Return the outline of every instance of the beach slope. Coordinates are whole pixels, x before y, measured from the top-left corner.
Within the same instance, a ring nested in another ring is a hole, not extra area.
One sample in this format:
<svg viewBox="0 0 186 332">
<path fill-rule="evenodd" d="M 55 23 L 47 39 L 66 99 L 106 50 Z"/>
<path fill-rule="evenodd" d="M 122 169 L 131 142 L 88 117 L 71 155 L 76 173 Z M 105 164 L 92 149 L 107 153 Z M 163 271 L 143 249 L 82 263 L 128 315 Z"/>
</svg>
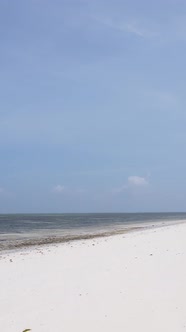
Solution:
<svg viewBox="0 0 186 332">
<path fill-rule="evenodd" d="M 147 332 L 175 332 L 186 331 L 186 223 L 177 225 L 134 232 L 111 237 L 80 241 L 65 244 L 45 246 L 7 254 L 1 254 L 0 261 L 0 332 L 21 332 L 28 328 L 33 332 L 86 332 L 115 332 L 134 332 L 138 331 Z"/>
</svg>

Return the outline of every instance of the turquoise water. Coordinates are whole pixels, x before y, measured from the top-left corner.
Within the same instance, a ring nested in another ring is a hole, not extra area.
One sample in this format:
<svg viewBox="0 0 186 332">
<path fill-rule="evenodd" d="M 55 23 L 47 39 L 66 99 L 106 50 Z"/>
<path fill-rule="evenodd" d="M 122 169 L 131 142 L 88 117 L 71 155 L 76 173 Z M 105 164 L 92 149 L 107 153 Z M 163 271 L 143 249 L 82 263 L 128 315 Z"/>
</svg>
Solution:
<svg viewBox="0 0 186 332">
<path fill-rule="evenodd" d="M 176 221 L 177 222 L 186 220 L 186 213 L 95 213 L 93 214 L 20 214 L 0 215 L 0 250 L 4 250 L 22 247 L 26 246 L 43 244 L 48 243 L 56 243 L 68 241 L 76 239 L 110 235 L 112 234 L 125 232 L 135 228 L 146 227 L 155 227 L 158 225 L 165 225 L 168 223 Z"/>
</svg>

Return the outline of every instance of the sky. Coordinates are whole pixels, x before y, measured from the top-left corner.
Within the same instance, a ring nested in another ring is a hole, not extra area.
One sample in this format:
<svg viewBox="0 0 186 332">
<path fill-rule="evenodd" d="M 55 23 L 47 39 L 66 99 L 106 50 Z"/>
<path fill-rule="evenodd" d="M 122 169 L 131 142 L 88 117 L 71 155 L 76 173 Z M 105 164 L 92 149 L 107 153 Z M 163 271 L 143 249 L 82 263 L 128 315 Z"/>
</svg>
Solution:
<svg viewBox="0 0 186 332">
<path fill-rule="evenodd" d="M 0 203 L 0 213 L 109 212 L 139 212 L 186 211 L 186 58 L 186 2 L 182 0 L 132 0 L 128 1 L 122 0 L 0 0 Z"/>
</svg>

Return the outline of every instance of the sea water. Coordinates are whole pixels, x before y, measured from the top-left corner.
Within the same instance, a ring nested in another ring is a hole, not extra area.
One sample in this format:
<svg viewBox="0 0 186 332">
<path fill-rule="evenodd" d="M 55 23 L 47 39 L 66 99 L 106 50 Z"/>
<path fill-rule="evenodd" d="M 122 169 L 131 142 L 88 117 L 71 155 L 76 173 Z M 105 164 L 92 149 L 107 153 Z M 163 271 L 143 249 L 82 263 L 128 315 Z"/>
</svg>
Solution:
<svg viewBox="0 0 186 332">
<path fill-rule="evenodd" d="M 106 236 L 126 232 L 143 228 L 164 226 L 173 223 L 186 221 L 186 213 L 91 213 L 89 214 L 12 214 L 0 215 L 0 250 L 6 250 L 50 243 L 57 243 L 81 239 L 92 238 L 98 236 Z"/>
</svg>

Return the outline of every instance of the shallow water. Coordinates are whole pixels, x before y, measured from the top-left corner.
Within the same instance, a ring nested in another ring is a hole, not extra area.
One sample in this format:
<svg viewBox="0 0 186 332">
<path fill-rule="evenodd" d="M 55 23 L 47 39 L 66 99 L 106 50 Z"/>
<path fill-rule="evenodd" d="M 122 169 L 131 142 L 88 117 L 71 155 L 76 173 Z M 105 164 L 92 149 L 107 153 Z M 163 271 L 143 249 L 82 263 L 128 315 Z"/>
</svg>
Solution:
<svg viewBox="0 0 186 332">
<path fill-rule="evenodd" d="M 153 227 L 166 225 L 171 222 L 178 222 L 186 220 L 186 213 L 95 213 L 93 214 L 20 214 L 0 215 L 0 250 L 5 250 L 48 243 L 57 243 L 80 239 L 92 238 L 96 236 L 106 236 L 125 232 L 130 230 L 139 229 L 143 227 Z"/>
</svg>

